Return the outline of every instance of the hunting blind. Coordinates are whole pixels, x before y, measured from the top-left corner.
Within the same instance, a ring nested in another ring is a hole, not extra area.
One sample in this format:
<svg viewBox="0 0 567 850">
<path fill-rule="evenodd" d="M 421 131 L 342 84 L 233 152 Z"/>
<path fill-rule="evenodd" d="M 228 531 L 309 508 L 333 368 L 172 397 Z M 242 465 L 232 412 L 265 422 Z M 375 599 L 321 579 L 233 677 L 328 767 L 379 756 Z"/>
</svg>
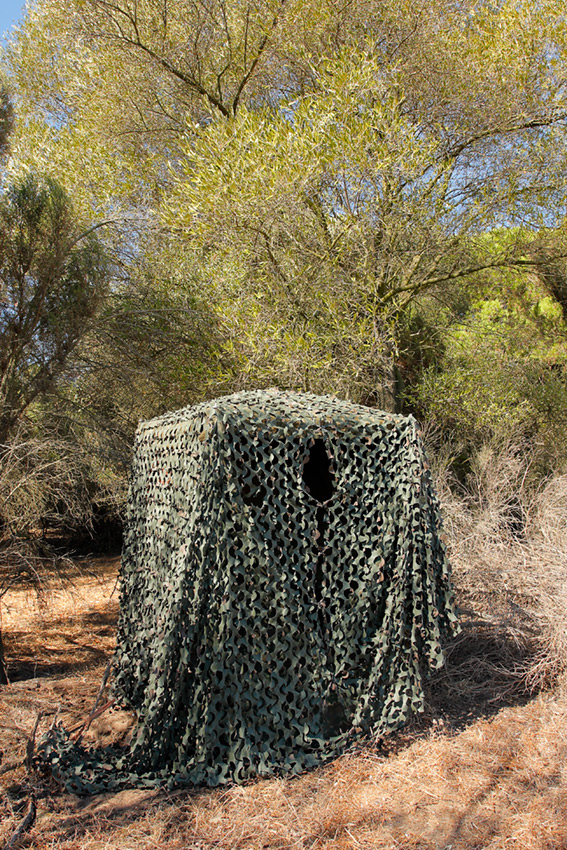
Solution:
<svg viewBox="0 0 567 850">
<path fill-rule="evenodd" d="M 414 420 L 327 397 L 272 390 L 239 393 L 169 414 L 139 425 L 135 446 L 121 576 L 120 615 L 113 669 L 116 698 L 136 711 L 137 725 L 129 748 L 90 752 L 73 744 L 59 726 L 43 744 L 43 753 L 70 790 L 89 792 L 128 785 L 219 784 L 274 773 L 296 773 L 340 753 L 354 740 L 395 729 L 423 707 L 422 674 L 443 663 L 441 641 L 456 625 L 437 503 Z"/>
</svg>

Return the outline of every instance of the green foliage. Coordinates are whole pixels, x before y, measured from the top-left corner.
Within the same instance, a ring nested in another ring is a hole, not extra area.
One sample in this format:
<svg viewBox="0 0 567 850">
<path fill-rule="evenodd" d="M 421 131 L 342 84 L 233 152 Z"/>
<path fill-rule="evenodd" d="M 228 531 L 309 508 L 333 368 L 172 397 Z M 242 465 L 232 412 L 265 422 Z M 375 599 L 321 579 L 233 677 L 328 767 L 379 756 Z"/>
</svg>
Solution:
<svg viewBox="0 0 567 850">
<path fill-rule="evenodd" d="M 7 190 L 0 202 L 0 442 L 4 443 L 34 400 L 52 391 L 70 356 L 85 332 L 108 286 L 108 266 L 101 247 L 92 232 L 81 232 L 74 217 L 69 199 L 60 187 L 50 179 L 40 179 L 31 174 Z"/>
<path fill-rule="evenodd" d="M 508 67 L 507 84 L 515 91 L 516 105 L 497 100 L 491 80 L 475 69 L 475 84 L 490 94 L 488 118 L 486 101 L 467 102 L 463 80 L 450 65 L 435 72 L 453 99 L 449 109 L 438 103 L 434 122 L 421 100 L 423 80 L 410 79 L 403 58 L 389 61 L 366 45 L 330 53 L 314 67 L 311 87 L 268 106 L 242 106 L 230 121 L 214 116 L 206 127 L 188 122 L 175 172 L 176 181 L 160 207 L 167 226 L 184 234 L 185 243 L 226 269 L 247 283 L 236 302 L 219 299 L 219 313 L 234 317 L 228 335 L 261 384 L 279 374 L 279 385 L 333 391 L 361 400 L 384 397 L 384 384 L 393 380 L 387 368 L 400 348 L 402 326 L 417 297 L 430 290 L 447 291 L 455 281 L 492 268 L 518 268 L 532 263 L 527 246 L 534 236 L 528 227 L 563 217 L 564 197 L 547 180 L 562 161 L 552 152 L 557 141 L 555 113 L 539 114 L 537 135 L 524 109 L 532 84 L 522 71 L 528 45 L 518 45 L 516 79 Z M 503 29 L 482 46 L 479 39 L 491 23 L 480 15 L 468 32 L 449 29 L 443 33 L 444 46 L 463 50 L 469 60 L 502 62 L 500 35 L 517 20 L 507 6 L 501 11 Z M 504 243 L 483 236 L 502 220 L 523 222 Z M 545 180 L 533 162 L 549 154 Z M 544 80 L 545 67 L 535 70 Z"/>
<path fill-rule="evenodd" d="M 474 443 L 486 441 L 506 442 L 512 436 L 519 440 L 528 438 L 543 447 L 549 458 L 566 459 L 565 427 L 567 423 L 567 335 L 562 305 L 548 292 L 545 274 L 514 274 L 487 276 L 475 290 L 469 290 L 466 308 L 458 317 L 449 309 L 439 311 L 443 351 L 438 361 L 425 369 L 418 384 L 410 394 L 427 418 L 431 418 L 449 432 L 454 432 Z"/>
</svg>

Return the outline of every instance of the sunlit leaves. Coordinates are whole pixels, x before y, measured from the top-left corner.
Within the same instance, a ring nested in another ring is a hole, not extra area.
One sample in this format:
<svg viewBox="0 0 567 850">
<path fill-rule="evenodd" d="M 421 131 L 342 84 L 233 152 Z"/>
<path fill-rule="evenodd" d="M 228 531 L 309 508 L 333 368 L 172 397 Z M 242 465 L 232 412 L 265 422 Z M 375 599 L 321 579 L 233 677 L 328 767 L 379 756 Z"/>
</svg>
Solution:
<svg viewBox="0 0 567 850">
<path fill-rule="evenodd" d="M 199 269 L 203 288 L 228 340 L 226 362 L 239 364 L 231 378 L 241 381 L 243 372 L 261 384 L 278 378 L 297 387 L 310 385 L 308 362 L 325 363 L 330 386 L 344 386 L 344 363 L 360 398 L 378 379 L 374 364 L 396 351 L 396 324 L 415 297 L 483 268 L 517 260 L 531 231 L 561 224 L 565 211 L 565 42 L 565 13 L 550 1 L 434 0 L 424 9 L 408 0 L 342 4 L 329 0 L 212 0 L 166 3 L 162 0 L 40 0 L 5 53 L 23 116 L 14 149 L 19 164 L 40 160 L 75 194 L 82 210 L 128 223 L 120 235 L 136 261 L 163 225 L 178 246 L 172 256 L 177 269 Z M 503 253 L 482 242 L 482 234 L 496 226 L 517 226 L 518 246 Z"/>
</svg>

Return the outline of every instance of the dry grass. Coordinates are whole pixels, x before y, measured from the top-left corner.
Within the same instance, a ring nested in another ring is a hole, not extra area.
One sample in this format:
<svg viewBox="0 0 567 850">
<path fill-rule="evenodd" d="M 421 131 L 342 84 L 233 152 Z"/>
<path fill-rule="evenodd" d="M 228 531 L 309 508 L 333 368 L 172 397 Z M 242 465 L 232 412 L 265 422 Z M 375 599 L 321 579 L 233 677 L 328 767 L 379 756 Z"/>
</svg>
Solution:
<svg viewBox="0 0 567 850">
<path fill-rule="evenodd" d="M 534 494 L 525 485 L 530 462 L 516 446 L 498 454 L 487 450 L 478 457 L 476 463 L 476 489 L 466 498 L 456 498 L 442 474 L 439 480 L 458 603 L 463 610 L 465 631 L 470 620 L 476 635 L 484 629 L 495 634 L 500 645 L 499 664 L 534 691 L 541 687 L 551 687 L 567 670 L 567 475 L 558 476 L 541 486 L 540 491 Z"/>
<path fill-rule="evenodd" d="M 100 795 L 85 802 L 73 798 L 44 800 L 44 809 L 33 834 L 31 846 L 56 850 L 140 850 L 196 848 L 203 850 L 273 850 L 287 848 L 329 850 L 400 848 L 426 850 L 483 848 L 487 850 L 560 850 L 567 847 L 567 742 L 566 737 L 567 701 L 558 697 L 539 697 L 526 707 L 502 710 L 494 719 L 478 721 L 456 736 L 435 729 L 388 758 L 369 752 L 344 756 L 329 766 L 293 780 L 266 780 L 222 791 L 180 792 L 174 795 L 129 790 L 116 795 Z"/>
<path fill-rule="evenodd" d="M 114 646 L 115 622 L 118 610 L 118 597 L 115 589 L 119 558 L 102 558 L 92 562 L 82 562 L 73 582 L 58 583 L 55 579 L 49 584 L 45 582 L 41 597 L 32 589 L 25 587 L 11 589 L 2 600 L 2 620 L 9 677 L 11 681 L 89 668 L 107 658 Z"/>
<path fill-rule="evenodd" d="M 554 480 L 528 505 L 526 534 L 518 539 L 506 529 L 506 472 L 488 459 L 493 490 L 483 485 L 482 500 L 465 502 L 443 493 L 460 606 L 465 609 L 463 634 L 449 648 L 448 666 L 431 685 L 426 718 L 384 745 L 345 755 L 329 765 L 294 779 L 270 779 L 221 790 L 180 791 L 172 794 L 138 790 L 78 799 L 50 784 L 38 786 L 38 820 L 22 846 L 60 850 L 282 850 L 567 850 L 567 645 L 567 477 Z M 112 647 L 116 599 L 109 599 L 116 564 L 106 564 L 102 583 L 82 580 L 74 598 L 61 593 L 52 599 L 50 615 L 29 608 L 24 598 L 12 595 L 5 618 L 12 669 L 22 678 L 3 690 L 0 721 L 5 764 L 21 757 L 38 711 L 46 712 L 41 725 L 48 724 L 57 709 L 68 727 L 84 719 L 92 706 L 106 658 Z M 30 780 L 22 766 L 0 778 L 6 785 L 0 800 L 0 840 L 11 833 L 23 814 L 21 809 Z M 106 714 L 96 721 L 89 740 L 98 744 L 124 738 L 132 721 L 124 711 Z"/>
</svg>

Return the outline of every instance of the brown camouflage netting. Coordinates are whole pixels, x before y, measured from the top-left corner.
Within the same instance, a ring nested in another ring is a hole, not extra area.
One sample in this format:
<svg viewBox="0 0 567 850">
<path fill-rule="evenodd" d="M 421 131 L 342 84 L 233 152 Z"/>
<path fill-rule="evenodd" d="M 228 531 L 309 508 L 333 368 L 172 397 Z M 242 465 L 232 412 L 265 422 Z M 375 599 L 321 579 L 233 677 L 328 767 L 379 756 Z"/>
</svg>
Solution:
<svg viewBox="0 0 567 850">
<path fill-rule="evenodd" d="M 120 701 L 136 710 L 138 722 L 130 748 L 90 752 L 73 744 L 58 726 L 42 744 L 42 756 L 71 791 L 87 793 L 130 785 L 219 784 L 274 773 L 297 773 L 338 754 L 355 740 L 395 729 L 423 707 L 422 672 L 443 663 L 442 638 L 457 628 L 438 506 L 414 420 L 326 397 L 277 391 L 258 391 L 236 394 L 160 417 L 139 426 L 132 468 L 128 518 L 121 576 L 121 609 L 114 666 L 114 691 Z"/>
</svg>

